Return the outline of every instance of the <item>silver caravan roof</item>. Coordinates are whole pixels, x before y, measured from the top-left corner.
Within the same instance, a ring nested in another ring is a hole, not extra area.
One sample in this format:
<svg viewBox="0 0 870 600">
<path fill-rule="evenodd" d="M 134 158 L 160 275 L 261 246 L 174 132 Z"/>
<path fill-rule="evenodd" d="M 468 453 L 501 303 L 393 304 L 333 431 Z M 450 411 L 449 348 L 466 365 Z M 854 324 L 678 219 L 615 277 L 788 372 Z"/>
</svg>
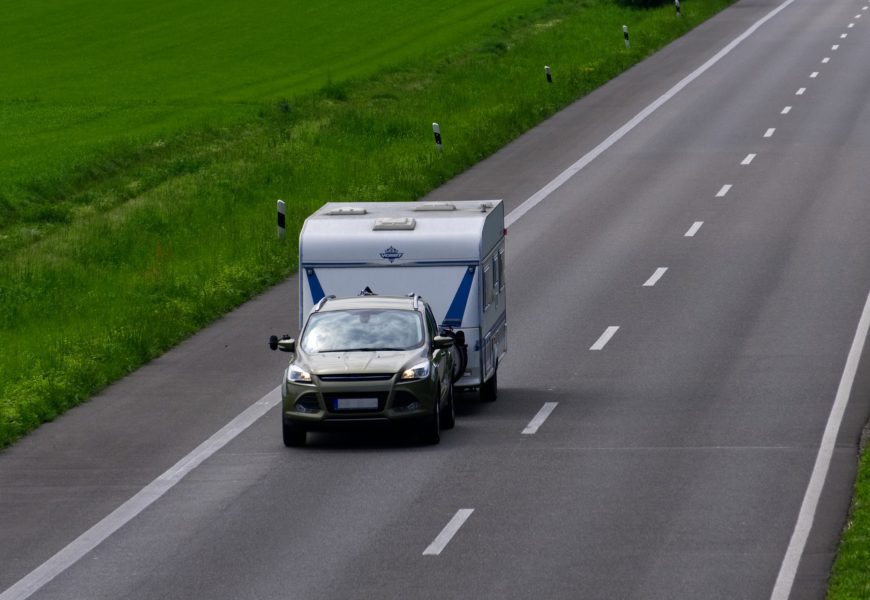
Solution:
<svg viewBox="0 0 870 600">
<path fill-rule="evenodd" d="M 300 237 L 300 261 L 302 265 L 332 264 L 403 265 L 454 262 L 480 262 L 504 235 L 504 211 L 502 200 L 478 200 L 446 202 L 375 202 L 327 203 L 305 221 Z"/>
</svg>

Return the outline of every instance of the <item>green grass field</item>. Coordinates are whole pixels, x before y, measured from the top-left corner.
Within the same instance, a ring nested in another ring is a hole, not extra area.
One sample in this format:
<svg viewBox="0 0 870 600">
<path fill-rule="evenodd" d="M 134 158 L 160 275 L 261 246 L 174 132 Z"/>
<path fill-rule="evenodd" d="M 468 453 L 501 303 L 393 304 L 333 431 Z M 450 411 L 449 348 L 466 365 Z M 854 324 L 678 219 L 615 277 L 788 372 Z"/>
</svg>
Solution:
<svg viewBox="0 0 870 600">
<path fill-rule="evenodd" d="M 346 0 L 231 1 L 159 0 L 144 3 L 131 0 L 35 0 L 6 7 L 0 22 L 0 64 L 5 66 L 0 83 L 0 130 L 4 131 L 0 156 L 0 227 L 18 221 L 42 223 L 49 215 L 40 205 L 49 196 L 64 197 L 70 178 L 91 176 L 94 161 L 129 151 L 183 129 L 202 126 L 220 127 L 251 118 L 260 103 L 297 96 L 336 81 L 368 76 L 380 68 L 412 60 L 435 60 L 467 38 L 479 36 L 499 20 L 545 5 L 547 0 L 446 0 L 436 3 L 423 0 L 350 2 Z"/>
<path fill-rule="evenodd" d="M 870 452 L 865 448 L 862 455 L 856 482 L 853 503 L 848 521 L 832 572 L 827 596 L 829 600 L 867 600 L 870 596 Z"/>
</svg>

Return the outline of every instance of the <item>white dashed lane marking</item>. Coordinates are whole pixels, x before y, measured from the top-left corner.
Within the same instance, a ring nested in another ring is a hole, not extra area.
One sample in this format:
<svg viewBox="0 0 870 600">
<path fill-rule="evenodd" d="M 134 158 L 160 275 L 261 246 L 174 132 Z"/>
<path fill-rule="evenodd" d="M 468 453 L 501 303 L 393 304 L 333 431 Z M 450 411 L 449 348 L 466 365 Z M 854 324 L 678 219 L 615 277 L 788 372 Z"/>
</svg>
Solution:
<svg viewBox="0 0 870 600">
<path fill-rule="evenodd" d="M 731 190 L 732 186 L 731 184 L 725 184 L 727 185 L 723 185 L 721 189 L 717 192 L 716 196 L 717 198 L 724 197 Z"/>
<path fill-rule="evenodd" d="M 822 64 L 826 64 L 830 62 L 830 57 L 826 57 L 821 60 Z"/>
<path fill-rule="evenodd" d="M 775 128 L 768 128 L 764 135 L 765 138 L 769 138 L 772 137 L 775 131 Z"/>
<path fill-rule="evenodd" d="M 448 523 L 431 544 L 423 551 L 423 555 L 431 555 L 436 556 L 440 554 L 470 516 L 475 509 L 460 509 Z"/>
<path fill-rule="evenodd" d="M 750 165 L 755 158 L 757 154 L 750 153 L 742 160 L 740 164 L 744 166 L 749 165 Z"/>
<path fill-rule="evenodd" d="M 815 71 L 810 74 L 810 78 L 817 78 L 819 74 L 819 72 L 817 71 Z"/>
<path fill-rule="evenodd" d="M 557 402 L 546 402 L 543 406 L 522 432 L 522 434 L 529 435 L 535 434 L 554 410 L 558 404 Z"/>
<path fill-rule="evenodd" d="M 806 90 L 806 88 L 804 87 L 802 87 L 797 90 L 795 95 L 800 96 L 804 94 Z"/>
<path fill-rule="evenodd" d="M 694 237 L 700 228 L 702 227 L 703 223 L 702 221 L 695 221 L 692 225 L 684 235 L 684 237 Z"/>
<path fill-rule="evenodd" d="M 780 113 L 784 115 L 789 114 L 792 108 L 792 106 L 785 106 Z"/>
<path fill-rule="evenodd" d="M 652 275 L 643 285 L 645 287 L 651 287 L 655 285 L 662 277 L 668 269 L 665 267 L 661 267 L 656 269 L 656 271 Z"/>
<path fill-rule="evenodd" d="M 839 45 L 833 45 L 832 48 L 833 51 L 836 51 L 839 47 Z"/>
<path fill-rule="evenodd" d="M 590 348 L 591 351 L 599 351 L 603 349 L 619 329 L 619 326 L 609 326 L 594 344 Z"/>
</svg>

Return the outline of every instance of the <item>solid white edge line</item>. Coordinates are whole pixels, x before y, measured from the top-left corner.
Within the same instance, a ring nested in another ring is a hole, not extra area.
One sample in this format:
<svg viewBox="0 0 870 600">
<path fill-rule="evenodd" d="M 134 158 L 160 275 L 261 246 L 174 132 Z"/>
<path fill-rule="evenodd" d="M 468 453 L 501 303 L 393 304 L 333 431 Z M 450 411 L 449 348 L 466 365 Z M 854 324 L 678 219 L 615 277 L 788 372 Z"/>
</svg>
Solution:
<svg viewBox="0 0 870 600">
<path fill-rule="evenodd" d="M 535 434 L 554 410 L 558 404 L 557 402 L 546 402 L 525 428 L 522 432 L 522 434 L 529 435 Z"/>
<path fill-rule="evenodd" d="M 161 497 L 196 467 L 239 435 L 281 401 L 280 387 L 277 387 L 242 412 L 226 425 L 144 488 L 41 565 L 0 594 L 0 600 L 24 600 L 33 594 L 79 560 Z"/>
<path fill-rule="evenodd" d="M 105 518 L 0 595 L 0 600 L 24 600 L 82 557 L 174 486 L 177 480 L 170 484 L 162 478 L 181 465 L 190 464 L 190 469 L 178 471 L 179 479 L 238 435 L 280 401 L 279 397 L 264 404 L 263 399 L 259 400 L 183 459 L 174 467 L 159 477 Z M 509 227 L 599 155 L 615 143 L 689 84 L 718 62 L 768 21 L 796 1 L 786 0 L 750 27 L 702 65 L 683 79 L 552 181 L 508 214 L 505 219 L 505 227 Z M 248 414 L 253 409 L 263 411 L 242 427 L 237 421 Z M 206 453 L 195 462 L 192 455 L 201 449 Z M 227 434 L 232 429 L 232 436 L 218 443 L 217 437 Z M 148 502 L 137 512 L 131 512 L 144 502 Z M 274 394 L 274 390 L 262 398 L 267 398 Z"/>
<path fill-rule="evenodd" d="M 799 515 L 771 595 L 771 600 L 788 600 L 801 558 L 811 531 L 818 504 L 832 459 L 836 441 L 848 402 L 870 326 L 870 294 L 868 294 L 847 359 L 831 411 L 824 432 L 814 466 L 800 510 Z"/>
<path fill-rule="evenodd" d="M 612 146 L 683 89 L 717 63 L 762 26 L 794 2 L 796 0 L 787 0 L 756 22 L 712 57 L 684 78 L 613 133 L 533 195 L 527 199 L 505 217 L 505 227 L 509 228 L 517 221 L 600 155 Z"/>
<path fill-rule="evenodd" d="M 699 231 L 703 224 L 703 221 L 695 221 L 692 225 L 687 231 L 684 235 L 684 237 L 693 237 Z"/>
<path fill-rule="evenodd" d="M 474 509 L 460 509 L 453 517 L 430 545 L 423 551 L 422 555 L 431 555 L 435 556 L 439 555 L 474 511 Z"/>
<path fill-rule="evenodd" d="M 590 348 L 591 351 L 598 351 L 602 350 L 615 334 L 619 330 L 619 326 L 609 326 L 593 345 Z"/>
<path fill-rule="evenodd" d="M 727 184 L 722 186 L 718 192 L 717 191 L 716 197 L 724 197 L 731 190 L 732 186 L 731 184 Z"/>
<path fill-rule="evenodd" d="M 668 269 L 667 267 L 658 267 L 652 275 L 643 285 L 643 287 L 651 287 L 655 285 L 661 278 L 665 274 Z"/>
</svg>

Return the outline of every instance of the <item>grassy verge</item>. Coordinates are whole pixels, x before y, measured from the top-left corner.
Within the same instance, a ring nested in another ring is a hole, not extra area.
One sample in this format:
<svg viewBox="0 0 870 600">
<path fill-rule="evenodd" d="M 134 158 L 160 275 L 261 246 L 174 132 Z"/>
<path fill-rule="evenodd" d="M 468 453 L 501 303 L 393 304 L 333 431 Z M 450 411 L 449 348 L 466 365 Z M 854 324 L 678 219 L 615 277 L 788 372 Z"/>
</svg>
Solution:
<svg viewBox="0 0 870 600">
<path fill-rule="evenodd" d="M 552 0 L 544 7 L 502 20 L 486 34 L 467 40 L 450 55 L 410 61 L 363 79 L 332 83 L 315 92 L 286 101 L 259 104 L 249 118 L 221 127 L 192 129 L 134 145 L 111 147 L 48 188 L 64 190 L 62 203 L 37 202 L 45 214 L 35 223 L 15 223 L 0 232 L 0 448 L 166 350 L 223 313 L 295 270 L 296 237 L 303 218 L 327 200 L 413 200 L 465 169 L 570 102 L 598 86 L 729 4 L 730 0 L 683 2 L 683 18 L 676 18 L 673 7 L 634 11 L 605 0 Z M 288 203 L 288 243 L 275 241 L 274 202 L 279 197 Z M 440 121 L 446 151 L 435 154 L 430 122 Z M 623 47 L 622 24 L 632 28 L 632 49 Z M 545 84 L 543 64 L 553 67 L 554 85 Z"/>
<path fill-rule="evenodd" d="M 243 4 L 233 0 L 112 0 L 40 0 L 9 5 L 0 20 L 0 64 L 5 66 L 0 84 L 0 228 L 10 222 L 39 223 L 49 216 L 39 204 L 48 195 L 63 199 L 70 183 L 70 170 L 79 171 L 79 181 L 100 178 L 112 157 L 192 126 L 222 126 L 248 119 L 263 99 L 315 91 L 329 79 L 337 81 L 374 74 L 377 69 L 414 59 L 433 60 L 467 38 L 478 36 L 497 20 L 545 5 L 547 0 L 404 0 L 399 11 L 394 0 L 367 0 L 363 3 L 346 0 L 246 0 Z"/>
<path fill-rule="evenodd" d="M 870 452 L 865 445 L 860 462 L 850 516 L 838 552 L 831 576 L 827 598 L 831 600 L 867 600 L 870 596 Z"/>
</svg>

